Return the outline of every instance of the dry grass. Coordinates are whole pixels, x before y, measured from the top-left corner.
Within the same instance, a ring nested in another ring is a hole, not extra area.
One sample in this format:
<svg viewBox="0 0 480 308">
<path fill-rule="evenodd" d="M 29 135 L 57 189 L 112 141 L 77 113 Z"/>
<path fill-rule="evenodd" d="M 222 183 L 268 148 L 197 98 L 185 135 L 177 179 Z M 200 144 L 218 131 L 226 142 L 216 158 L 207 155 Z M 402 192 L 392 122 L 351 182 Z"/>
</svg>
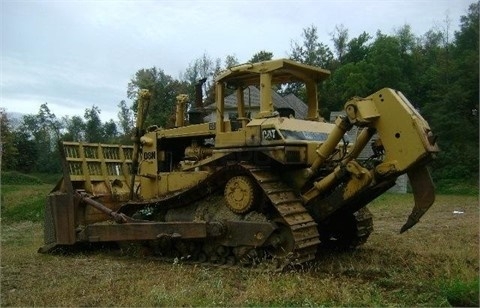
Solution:
<svg viewBox="0 0 480 308">
<path fill-rule="evenodd" d="M 370 208 L 375 217 L 375 230 L 367 243 L 360 250 L 344 253 L 323 253 L 318 261 L 307 264 L 302 268 L 282 273 L 265 273 L 239 269 L 229 269 L 181 264 L 172 264 L 149 258 L 138 258 L 122 255 L 114 251 L 99 251 L 68 255 L 42 255 L 35 252 L 42 244 L 43 231 L 40 223 L 30 222 L 2 223 L 1 252 L 1 306 L 423 306 L 478 305 L 478 288 L 479 266 L 478 197 L 439 196 L 436 203 L 417 226 L 403 235 L 397 234 L 411 208 L 411 195 L 386 195 L 377 200 Z M 454 210 L 463 211 L 463 214 L 453 214 Z"/>
</svg>

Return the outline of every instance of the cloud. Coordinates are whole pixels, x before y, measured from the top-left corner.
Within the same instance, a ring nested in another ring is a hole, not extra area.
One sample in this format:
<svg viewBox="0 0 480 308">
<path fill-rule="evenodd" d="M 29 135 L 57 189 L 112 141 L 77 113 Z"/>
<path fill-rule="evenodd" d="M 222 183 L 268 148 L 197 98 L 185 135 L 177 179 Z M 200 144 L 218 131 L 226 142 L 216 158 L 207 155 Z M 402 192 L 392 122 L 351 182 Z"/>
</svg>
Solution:
<svg viewBox="0 0 480 308">
<path fill-rule="evenodd" d="M 51 112 L 58 118 L 67 117 L 71 117 L 75 115 L 83 117 L 85 109 L 93 107 L 92 106 L 91 102 L 81 100 L 69 99 L 64 97 L 48 96 L 44 96 L 45 100 L 39 100 L 39 97 L 35 95 L 24 94 L 20 94 L 8 97 L 8 105 L 6 109 L 7 112 L 13 112 L 23 114 L 36 114 L 39 112 L 41 104 L 46 103 Z M 118 118 L 117 114 L 118 112 L 115 107 L 114 109 L 101 110 L 100 114 L 102 121 L 106 122 L 111 119 L 117 122 Z"/>
<path fill-rule="evenodd" d="M 63 115 L 83 115 L 84 110 L 94 105 L 98 106 L 102 111 L 102 119 L 106 121 L 111 114 L 116 119 L 117 104 L 125 98 L 126 88 L 126 83 L 122 84 L 110 76 L 108 72 L 94 71 L 71 62 L 49 64 L 43 63 L 37 63 L 26 57 L 4 57 L 1 86 L 2 106 L 11 111 L 26 113 L 36 113 L 42 103 L 48 102 L 53 113 Z"/>
<path fill-rule="evenodd" d="M 452 1 L 443 0 L 413 1 L 308 1 L 304 0 L 254 1 L 227 1 L 223 0 L 197 1 L 108 1 L 3 1 L 1 5 L 2 32 L 1 59 L 2 64 L 0 81 L 2 105 L 11 111 L 18 109 L 36 113 L 41 103 L 48 102 L 53 112 L 69 114 L 76 112 L 82 116 L 84 109 L 96 104 L 102 111 L 102 119 L 109 115 L 116 119 L 117 105 L 126 95 L 127 84 L 138 69 L 156 66 L 176 79 L 194 59 L 206 52 L 213 58 L 235 55 L 240 62 L 248 61 L 254 53 L 263 50 L 273 52 L 275 57 L 287 57 L 292 39 L 301 41 L 301 30 L 311 25 L 317 26 L 320 41 L 331 45 L 330 34 L 336 25 L 343 24 L 350 32 L 351 39 L 364 31 L 374 35 L 379 28 L 383 33 L 389 33 L 407 23 L 417 35 L 421 35 L 445 19 L 448 10 L 451 15 L 452 26 L 457 26 L 460 15 L 465 13 L 471 1 L 464 0 Z"/>
</svg>

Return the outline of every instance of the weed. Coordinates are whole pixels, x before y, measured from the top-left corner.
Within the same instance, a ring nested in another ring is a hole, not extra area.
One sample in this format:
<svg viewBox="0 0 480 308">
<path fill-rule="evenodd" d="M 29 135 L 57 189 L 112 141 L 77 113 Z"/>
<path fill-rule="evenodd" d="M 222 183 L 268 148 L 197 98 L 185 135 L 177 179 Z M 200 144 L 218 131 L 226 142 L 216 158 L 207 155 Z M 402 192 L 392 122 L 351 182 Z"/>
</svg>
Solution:
<svg viewBox="0 0 480 308">
<path fill-rule="evenodd" d="M 11 171 L 7 172 L 2 172 L 1 175 L 1 179 L 2 185 L 36 185 L 44 183 L 38 178 L 37 177 L 25 174 L 15 171 Z"/>
<path fill-rule="evenodd" d="M 30 174 L 26 174 L 16 171 L 1 171 L 1 181 L 2 185 L 33 185 L 48 184 L 53 185 L 57 183 L 62 176 L 58 174 L 50 174 L 40 173 Z"/>
<path fill-rule="evenodd" d="M 436 180 L 436 185 L 437 191 L 443 194 L 454 195 L 468 195 L 473 196 L 478 195 L 479 191 L 479 185 L 478 180 L 469 180 L 471 181 L 466 180 L 460 181 L 456 179 L 442 179 L 437 181 Z"/>
<path fill-rule="evenodd" d="M 441 282 L 439 287 L 443 296 L 445 297 L 450 305 L 458 307 L 479 307 L 479 278 L 477 277 L 476 279 L 467 281 L 459 280 L 457 279 Z"/>
<path fill-rule="evenodd" d="M 56 185 L 62 177 L 62 175 L 60 174 L 41 173 L 34 173 L 30 175 L 36 177 L 39 179 L 45 184 Z"/>
<path fill-rule="evenodd" d="M 1 192 L 2 190 L 2 201 L 1 205 L 2 215 L 2 221 L 10 223 L 12 222 L 29 221 L 38 222 L 43 221 L 44 213 L 44 208 L 47 194 L 51 190 L 51 186 L 46 184 L 28 186 L 20 185 L 2 185 Z M 26 190 L 25 187 L 29 187 Z"/>
</svg>

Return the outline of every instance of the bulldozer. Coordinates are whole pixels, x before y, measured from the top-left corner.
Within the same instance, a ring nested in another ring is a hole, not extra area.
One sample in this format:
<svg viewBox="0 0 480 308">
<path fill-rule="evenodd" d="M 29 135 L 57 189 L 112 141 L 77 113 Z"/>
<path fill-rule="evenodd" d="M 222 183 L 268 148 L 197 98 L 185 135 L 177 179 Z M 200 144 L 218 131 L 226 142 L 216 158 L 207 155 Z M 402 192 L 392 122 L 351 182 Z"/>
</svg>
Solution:
<svg viewBox="0 0 480 308">
<path fill-rule="evenodd" d="M 404 232 L 414 226 L 435 201 L 434 186 L 427 167 L 439 150 L 435 136 L 426 121 L 401 92 L 386 87 L 366 97 L 355 97 L 344 104 L 344 115 L 329 123 L 319 116 L 318 85 L 331 75 L 328 70 L 284 59 L 234 66 L 220 73 L 215 80 L 215 112 L 206 122 L 202 98 L 202 83 L 197 84 L 195 104 L 189 104 L 188 95 L 177 95 L 175 123 L 170 129 L 154 126 L 143 128 L 151 94 L 144 89 L 138 92 L 138 108 L 133 145 L 118 145 L 65 142 L 60 144 L 64 176 L 48 196 L 45 208 L 45 245 L 38 250 L 43 253 L 87 243 L 137 243 L 159 256 L 199 262 L 252 266 L 268 261 L 279 269 L 313 260 L 326 248 L 354 248 L 366 242 L 373 229 L 373 218 L 366 205 L 390 189 L 400 175 L 407 174 L 414 199 L 414 207 L 400 231 Z M 272 98 L 273 89 L 295 82 L 304 88 L 308 109 L 306 117 L 301 119 L 275 110 Z M 251 85 L 260 90 L 259 109 L 253 112 L 245 96 L 245 89 Z M 235 118 L 227 118 L 225 108 L 225 96 L 235 92 L 237 110 Z M 363 149 L 371 146 L 373 155 L 365 160 L 358 158 Z M 355 141 L 346 134 L 353 128 L 359 129 Z"/>
</svg>

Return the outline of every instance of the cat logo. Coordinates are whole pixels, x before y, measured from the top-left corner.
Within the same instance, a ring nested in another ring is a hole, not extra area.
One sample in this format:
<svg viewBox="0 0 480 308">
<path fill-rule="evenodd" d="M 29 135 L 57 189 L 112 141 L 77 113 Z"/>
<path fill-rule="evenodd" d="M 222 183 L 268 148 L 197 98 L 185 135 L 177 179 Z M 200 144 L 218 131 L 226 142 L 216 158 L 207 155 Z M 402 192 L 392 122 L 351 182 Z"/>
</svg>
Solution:
<svg viewBox="0 0 480 308">
<path fill-rule="evenodd" d="M 277 138 L 277 133 L 275 129 L 273 128 L 269 129 L 263 129 L 262 132 L 262 139 L 265 140 L 269 141 L 272 140 L 276 140 Z"/>
</svg>

